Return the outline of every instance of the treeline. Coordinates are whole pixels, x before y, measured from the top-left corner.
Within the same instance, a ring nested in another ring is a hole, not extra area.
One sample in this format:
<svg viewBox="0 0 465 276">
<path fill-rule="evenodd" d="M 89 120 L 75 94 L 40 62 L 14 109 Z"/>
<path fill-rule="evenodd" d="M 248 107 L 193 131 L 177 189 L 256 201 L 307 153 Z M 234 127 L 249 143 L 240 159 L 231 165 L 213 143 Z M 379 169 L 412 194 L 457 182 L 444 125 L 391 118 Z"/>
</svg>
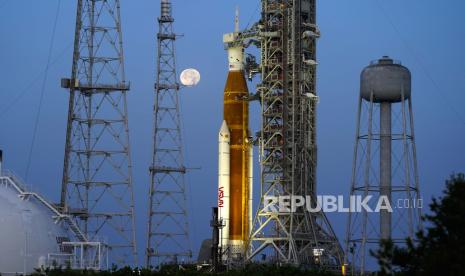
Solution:
<svg viewBox="0 0 465 276">
<path fill-rule="evenodd" d="M 415 243 L 407 239 L 407 247 L 400 247 L 396 245 L 391 241 L 386 241 L 378 252 L 371 252 L 378 260 L 380 267 L 380 271 L 377 275 L 398 275 L 413 276 L 418 275 L 435 276 L 440 275 L 444 276 L 449 275 L 465 275 L 464 267 L 465 261 L 465 174 L 453 174 L 446 182 L 442 197 L 436 199 L 435 197 L 430 205 L 430 213 L 423 216 L 423 221 L 426 226 L 424 230 L 417 232 Z"/>
<path fill-rule="evenodd" d="M 270 265 L 251 265 L 239 270 L 232 270 L 223 272 L 213 273 L 207 270 L 199 270 L 194 266 L 184 266 L 180 267 L 176 266 L 167 266 L 158 271 L 153 271 L 146 269 L 132 269 L 128 267 L 120 269 L 113 269 L 109 271 L 79 271 L 68 269 L 59 269 L 47 270 L 39 272 L 39 271 L 33 274 L 35 276 L 43 275 L 50 276 L 60 276 L 64 275 L 69 276 L 80 276 L 85 275 L 94 276 L 124 276 L 128 275 L 133 276 L 148 276 L 169 275 L 178 276 L 185 275 L 189 276 L 200 275 L 211 275 L 240 276 L 244 275 L 249 276 L 279 276 L 283 275 L 304 276 L 334 276 L 334 273 L 322 271 L 314 271 L 304 270 L 293 267 L 278 267 Z"/>
</svg>

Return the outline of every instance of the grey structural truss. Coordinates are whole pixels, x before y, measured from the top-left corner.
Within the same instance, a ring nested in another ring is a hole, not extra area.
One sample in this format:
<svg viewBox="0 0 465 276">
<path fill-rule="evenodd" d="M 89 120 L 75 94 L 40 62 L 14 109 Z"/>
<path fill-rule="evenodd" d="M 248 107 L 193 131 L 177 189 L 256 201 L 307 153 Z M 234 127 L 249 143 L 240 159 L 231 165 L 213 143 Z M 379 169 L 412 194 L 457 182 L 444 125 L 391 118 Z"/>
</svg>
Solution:
<svg viewBox="0 0 465 276">
<path fill-rule="evenodd" d="M 157 35 L 158 46 L 157 67 L 157 73 L 155 87 L 155 92 L 153 138 L 153 157 L 150 169 L 150 180 L 149 203 L 146 255 L 146 267 L 151 268 L 156 268 L 164 264 L 175 264 L 189 261 L 192 256 L 189 238 L 185 179 L 186 168 L 184 165 L 179 104 L 179 96 L 180 86 L 177 79 L 175 56 L 175 41 L 177 36 L 173 31 L 172 3 L 168 0 L 161 0 L 161 14 L 158 19 L 159 25 L 159 31 Z"/>
<path fill-rule="evenodd" d="M 69 103 L 61 197 L 61 207 L 64 213 L 72 215 L 88 241 L 102 241 L 108 244 L 110 250 L 111 262 L 119 266 L 126 265 L 137 265 L 137 253 L 136 249 L 133 190 L 126 96 L 130 85 L 125 81 L 124 61 L 119 0 L 78 0 L 71 77 L 67 79 L 62 79 L 62 87 L 69 89 Z"/>
<path fill-rule="evenodd" d="M 260 202 L 254 220 L 248 255 L 249 262 L 258 259 L 304 267 L 323 267 L 338 270 L 343 260 L 343 251 L 323 211 L 309 212 L 305 207 L 298 207 L 295 212 L 281 209 L 265 199 L 269 197 L 298 196 L 311 198 L 313 208 L 316 201 L 316 171 L 317 159 L 316 136 L 316 107 L 318 100 L 316 89 L 316 41 L 320 35 L 316 22 L 316 9 L 315 0 L 262 0 L 261 20 L 243 33 L 245 45 L 255 45 L 261 49 L 260 65 L 255 63 L 255 58 L 248 56 L 246 67 L 248 74 L 261 73 L 261 82 L 257 87 L 257 94 L 253 97 L 261 101 L 261 130 L 258 135 L 260 163 L 261 191 Z"/>
</svg>

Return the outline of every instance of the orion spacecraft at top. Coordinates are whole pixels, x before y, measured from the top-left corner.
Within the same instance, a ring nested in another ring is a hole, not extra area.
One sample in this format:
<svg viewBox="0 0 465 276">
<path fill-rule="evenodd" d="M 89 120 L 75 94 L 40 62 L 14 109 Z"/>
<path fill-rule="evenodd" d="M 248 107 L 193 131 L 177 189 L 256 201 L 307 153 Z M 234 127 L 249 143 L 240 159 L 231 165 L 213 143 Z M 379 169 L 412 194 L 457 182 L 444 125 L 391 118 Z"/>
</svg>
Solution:
<svg viewBox="0 0 465 276">
<path fill-rule="evenodd" d="M 249 127 L 249 94 L 245 78 L 244 65 L 244 46 L 240 43 L 234 43 L 239 35 L 239 15 L 237 9 L 235 20 L 235 32 L 223 35 L 223 41 L 227 46 L 229 69 L 224 90 L 224 118 L 219 133 L 219 154 L 218 207 L 219 217 L 224 226 L 220 229 L 220 243 L 223 259 L 238 258 L 244 254 L 252 226 L 252 213 L 253 153 Z"/>
</svg>

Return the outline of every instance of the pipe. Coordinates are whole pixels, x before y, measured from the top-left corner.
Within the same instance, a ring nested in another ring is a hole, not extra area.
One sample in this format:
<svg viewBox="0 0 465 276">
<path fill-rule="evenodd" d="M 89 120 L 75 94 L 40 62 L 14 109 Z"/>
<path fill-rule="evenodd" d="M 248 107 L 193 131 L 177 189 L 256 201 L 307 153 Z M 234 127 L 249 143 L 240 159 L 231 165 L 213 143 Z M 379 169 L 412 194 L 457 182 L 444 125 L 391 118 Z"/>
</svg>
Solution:
<svg viewBox="0 0 465 276">
<path fill-rule="evenodd" d="M 391 126 L 391 103 L 387 102 L 382 102 L 380 105 L 380 196 L 385 196 L 391 202 L 391 146 L 392 141 Z M 380 225 L 381 239 L 386 240 L 391 238 L 391 213 L 386 210 L 382 209 L 380 212 Z"/>
</svg>

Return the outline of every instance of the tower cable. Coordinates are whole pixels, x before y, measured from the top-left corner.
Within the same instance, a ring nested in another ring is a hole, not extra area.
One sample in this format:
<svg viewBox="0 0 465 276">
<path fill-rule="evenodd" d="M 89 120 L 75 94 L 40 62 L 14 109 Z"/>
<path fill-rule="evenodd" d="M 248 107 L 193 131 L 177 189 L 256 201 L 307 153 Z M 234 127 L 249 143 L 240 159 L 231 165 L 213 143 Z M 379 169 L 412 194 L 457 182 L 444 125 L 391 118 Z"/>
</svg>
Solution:
<svg viewBox="0 0 465 276">
<path fill-rule="evenodd" d="M 37 81 L 41 78 L 44 73 L 45 75 L 45 70 L 37 74 L 35 78 L 26 85 L 13 100 L 8 103 L 4 109 L 0 112 L 0 119 L 1 119 L 6 115 L 7 115 L 10 110 L 27 94 Z M 62 58 L 69 48 L 73 45 L 72 41 L 56 56 L 56 58 L 52 60 L 49 67 L 50 69 L 54 65 Z"/>
<path fill-rule="evenodd" d="M 33 132 L 32 139 L 29 150 L 26 168 L 25 175 L 25 179 L 27 182 L 29 174 L 31 162 L 38 129 L 43 102 L 47 80 L 48 78 L 48 72 L 50 67 L 51 59 L 53 48 L 55 38 L 57 23 L 59 15 L 61 3 L 61 0 L 57 0 L 57 5 L 52 32 L 49 49 L 48 48 L 48 53 L 44 76 L 42 83 L 38 108 L 35 119 Z"/>
</svg>

